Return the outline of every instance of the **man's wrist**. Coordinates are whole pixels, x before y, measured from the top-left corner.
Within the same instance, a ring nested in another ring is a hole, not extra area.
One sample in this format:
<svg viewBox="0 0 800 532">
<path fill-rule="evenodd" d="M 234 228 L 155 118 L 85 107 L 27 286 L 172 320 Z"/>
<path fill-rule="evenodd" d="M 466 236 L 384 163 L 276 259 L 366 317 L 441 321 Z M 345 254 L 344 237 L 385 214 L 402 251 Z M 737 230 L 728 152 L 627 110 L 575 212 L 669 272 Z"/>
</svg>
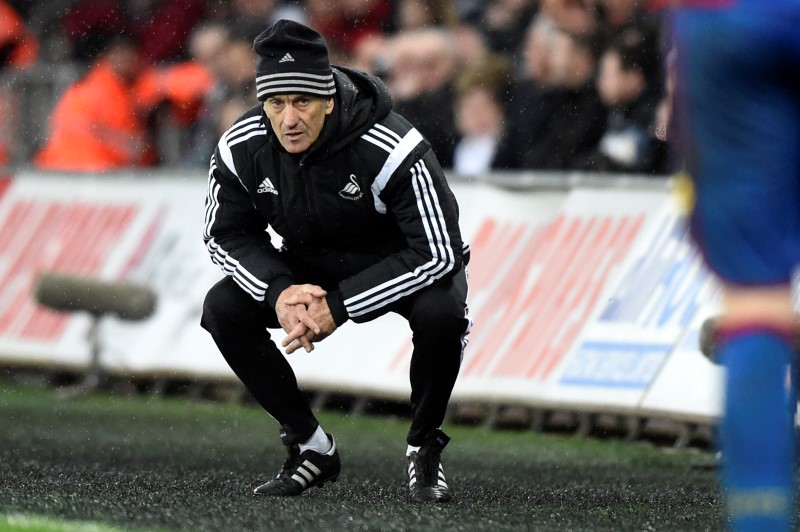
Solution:
<svg viewBox="0 0 800 532">
<path fill-rule="evenodd" d="M 265 298 L 263 305 L 275 310 L 278 299 L 283 291 L 285 290 L 294 283 L 293 279 L 288 276 L 281 276 L 270 282 L 265 294 Z"/>
<path fill-rule="evenodd" d="M 327 292 L 326 300 L 332 317 L 337 327 L 338 327 L 345 323 L 349 318 L 343 299 L 341 292 L 337 290 L 333 290 Z"/>
</svg>

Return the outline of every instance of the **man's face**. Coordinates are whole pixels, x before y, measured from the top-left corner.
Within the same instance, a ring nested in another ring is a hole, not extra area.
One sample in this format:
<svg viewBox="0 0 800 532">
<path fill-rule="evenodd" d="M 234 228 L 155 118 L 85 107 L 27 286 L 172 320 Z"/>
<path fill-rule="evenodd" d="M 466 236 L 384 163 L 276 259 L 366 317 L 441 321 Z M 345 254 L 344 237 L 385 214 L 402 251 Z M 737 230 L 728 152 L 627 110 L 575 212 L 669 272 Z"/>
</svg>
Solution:
<svg viewBox="0 0 800 532">
<path fill-rule="evenodd" d="M 324 124 L 325 117 L 333 111 L 334 105 L 333 97 L 326 99 L 298 94 L 270 96 L 266 99 L 263 106 L 272 128 L 282 146 L 290 153 L 297 154 L 305 152 L 318 138 Z"/>
<path fill-rule="evenodd" d="M 634 68 L 627 70 L 623 68 L 621 59 L 616 51 L 610 50 L 603 55 L 600 65 L 600 70 L 597 80 L 597 89 L 603 103 L 608 106 L 624 104 L 634 101 L 645 88 L 646 82 L 640 71 Z"/>
</svg>

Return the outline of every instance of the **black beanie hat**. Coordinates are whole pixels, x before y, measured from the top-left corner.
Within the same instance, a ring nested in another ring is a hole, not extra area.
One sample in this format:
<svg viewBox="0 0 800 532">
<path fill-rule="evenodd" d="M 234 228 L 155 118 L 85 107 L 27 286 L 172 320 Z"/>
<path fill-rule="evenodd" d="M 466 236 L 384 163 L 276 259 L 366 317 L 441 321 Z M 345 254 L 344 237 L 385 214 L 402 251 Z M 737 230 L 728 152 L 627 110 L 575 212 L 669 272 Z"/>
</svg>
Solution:
<svg viewBox="0 0 800 532">
<path fill-rule="evenodd" d="M 291 20 L 279 20 L 255 38 L 254 49 L 259 57 L 256 69 L 257 100 L 263 101 L 271 95 L 296 93 L 322 97 L 332 96 L 335 92 L 332 69 L 329 62 L 327 48 L 323 39 L 315 30 Z"/>
</svg>

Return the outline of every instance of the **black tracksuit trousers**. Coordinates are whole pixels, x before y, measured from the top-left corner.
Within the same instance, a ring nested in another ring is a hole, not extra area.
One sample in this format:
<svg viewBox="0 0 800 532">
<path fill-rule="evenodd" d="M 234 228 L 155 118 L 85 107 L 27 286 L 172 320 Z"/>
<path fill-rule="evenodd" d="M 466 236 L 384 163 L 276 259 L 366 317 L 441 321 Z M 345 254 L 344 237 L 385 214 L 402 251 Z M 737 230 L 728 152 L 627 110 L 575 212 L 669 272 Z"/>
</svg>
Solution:
<svg viewBox="0 0 800 532">
<path fill-rule="evenodd" d="M 226 277 L 211 288 L 205 299 L 201 325 L 210 333 L 228 364 L 261 406 L 282 425 L 287 425 L 301 442 L 309 438 L 319 424 L 311 410 L 306 398 L 299 389 L 294 372 L 284 355 L 271 338 L 267 328 L 280 328 L 275 311 L 260 305 L 239 287 L 230 277 Z M 463 269 L 449 279 L 423 289 L 392 304 L 387 310 L 398 313 L 408 320 L 413 336 L 413 348 L 410 370 L 412 421 L 406 442 L 411 445 L 422 445 L 430 431 L 441 426 L 459 369 L 470 322 L 467 316 L 467 273 Z M 312 279 L 303 279 L 302 283 L 324 284 Z M 333 363 L 325 359 L 319 363 Z"/>
</svg>

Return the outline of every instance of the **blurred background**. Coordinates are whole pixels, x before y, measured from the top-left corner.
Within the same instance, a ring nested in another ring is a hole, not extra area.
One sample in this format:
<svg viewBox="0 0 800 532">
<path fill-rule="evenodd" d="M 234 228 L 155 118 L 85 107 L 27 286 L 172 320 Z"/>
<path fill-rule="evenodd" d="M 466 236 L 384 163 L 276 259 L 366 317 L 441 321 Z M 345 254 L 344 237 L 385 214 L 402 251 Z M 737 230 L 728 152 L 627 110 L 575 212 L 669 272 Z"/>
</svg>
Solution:
<svg viewBox="0 0 800 532">
<path fill-rule="evenodd" d="M 569 170 L 642 174 L 657 177 L 667 174 L 665 138 L 668 112 L 663 61 L 667 47 L 660 26 L 662 14 L 641 0 L 327 0 L 0 0 L 0 166 L 94 172 L 127 168 L 205 168 L 219 136 L 255 99 L 253 38 L 277 19 L 291 18 L 312 26 L 327 39 L 333 64 L 353 66 L 380 76 L 387 84 L 399 110 L 431 141 L 443 167 L 465 175 L 497 170 Z"/>
<path fill-rule="evenodd" d="M 608 414 L 616 428 L 636 439 L 645 424 L 665 419 L 678 423 L 671 434 L 679 445 L 708 436 L 718 413 L 719 369 L 699 353 L 697 341 L 702 320 L 715 312 L 717 287 L 692 248 L 685 227 L 685 182 L 670 175 L 666 140 L 670 129 L 669 38 L 663 24 L 666 14 L 643 0 L 0 0 L 0 179 L 0 363 L 11 375 L 32 367 L 55 384 L 112 382 L 126 390 L 161 391 L 180 385 L 245 394 L 208 336 L 198 325 L 205 293 L 222 274 L 209 260 L 201 239 L 208 162 L 221 134 L 255 101 L 253 39 L 277 19 L 290 18 L 313 26 L 327 39 L 333 64 L 353 66 L 383 78 L 399 111 L 430 140 L 460 202 L 462 233 L 472 246 L 470 311 L 475 323 L 453 398 L 456 410 L 491 424 L 512 415 L 524 426 L 543 427 L 565 410 L 574 430 L 588 432 Z M 317 395 L 317 407 L 344 395 L 356 411 L 381 401 L 406 404 L 409 342 L 406 326 L 387 316 L 354 333 L 347 325 L 311 355 L 290 358 L 304 388 Z M 42 304 L 42 275 L 55 272 L 81 278 L 48 290 L 49 303 Z M 136 285 L 152 291 L 152 299 L 125 309 Z M 335 363 L 320 364 L 326 353 L 336 354 Z"/>
</svg>

